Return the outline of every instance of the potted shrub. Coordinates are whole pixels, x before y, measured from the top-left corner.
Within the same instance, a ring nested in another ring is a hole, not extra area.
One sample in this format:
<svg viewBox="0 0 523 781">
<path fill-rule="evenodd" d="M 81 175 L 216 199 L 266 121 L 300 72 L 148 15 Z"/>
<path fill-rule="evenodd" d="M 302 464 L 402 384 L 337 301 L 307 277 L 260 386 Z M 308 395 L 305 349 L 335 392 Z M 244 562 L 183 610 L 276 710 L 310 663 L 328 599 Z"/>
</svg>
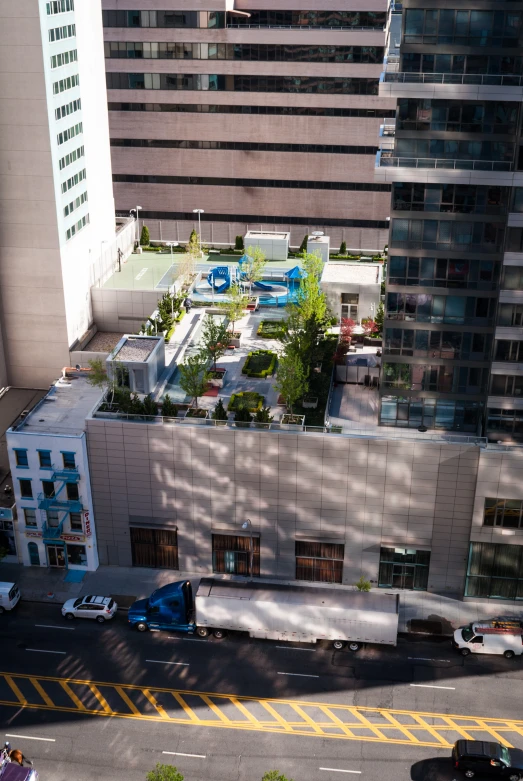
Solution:
<svg viewBox="0 0 523 781">
<path fill-rule="evenodd" d="M 208 411 L 204 409 L 200 408 L 190 407 L 186 412 L 184 420 L 189 420 L 189 419 L 193 422 L 197 422 L 206 420 L 208 416 Z"/>
<path fill-rule="evenodd" d="M 217 403 L 212 413 L 211 418 L 215 421 L 217 426 L 225 426 L 227 422 L 228 418 L 227 412 L 224 407 L 222 399 L 220 398 Z"/>
<path fill-rule="evenodd" d="M 210 370 L 208 373 L 209 382 L 209 386 L 223 388 L 225 378 L 227 371 L 225 368 L 218 367 L 214 370 Z"/>
<path fill-rule="evenodd" d="M 234 420 L 237 427 L 250 427 L 253 418 L 249 411 L 247 407 L 242 405 L 236 410 Z"/>
<path fill-rule="evenodd" d="M 162 416 L 166 419 L 171 419 L 176 418 L 178 411 L 177 405 L 173 403 L 168 393 L 163 399 L 162 406 Z"/>
<path fill-rule="evenodd" d="M 313 396 L 308 394 L 308 395 L 304 396 L 302 402 L 302 407 L 305 409 L 316 409 L 318 402 L 318 397 Z"/>
<path fill-rule="evenodd" d="M 257 410 L 256 414 L 254 416 L 254 427 L 259 428 L 264 428 L 266 429 L 270 427 L 270 423 L 273 421 L 273 417 L 270 413 L 270 407 L 266 407 L 264 406 Z"/>
</svg>

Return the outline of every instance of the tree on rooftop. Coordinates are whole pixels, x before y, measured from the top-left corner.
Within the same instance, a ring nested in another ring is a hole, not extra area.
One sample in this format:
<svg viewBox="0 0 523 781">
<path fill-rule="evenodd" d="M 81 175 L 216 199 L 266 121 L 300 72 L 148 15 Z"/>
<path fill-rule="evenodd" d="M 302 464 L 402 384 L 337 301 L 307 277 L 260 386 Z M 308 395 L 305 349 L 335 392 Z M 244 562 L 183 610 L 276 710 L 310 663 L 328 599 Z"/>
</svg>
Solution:
<svg viewBox="0 0 523 781">
<path fill-rule="evenodd" d="M 165 764 L 157 763 L 155 769 L 146 773 L 146 781 L 184 781 L 184 776 L 179 772 L 175 766 Z"/>
<path fill-rule="evenodd" d="M 225 354 L 229 345 L 231 337 L 225 320 L 219 322 L 214 316 L 207 314 L 203 322 L 203 326 L 200 341 L 203 351 L 212 362 L 212 370 L 215 371 L 217 360 Z"/>
<path fill-rule="evenodd" d="M 234 333 L 235 322 L 243 316 L 248 302 L 248 297 L 244 294 L 242 292 L 239 285 L 236 283 L 231 286 L 227 292 L 227 296 L 228 300 L 219 303 L 218 306 L 224 313 L 231 324 L 231 329 Z"/>
<path fill-rule="evenodd" d="M 379 337 L 383 337 L 384 317 L 384 307 L 383 302 L 380 301 L 376 312 L 375 321 L 374 321 L 377 327 L 376 333 Z"/>
<path fill-rule="evenodd" d="M 110 378 L 107 371 L 105 362 L 101 359 L 95 359 L 88 361 L 90 370 L 86 377 L 89 384 L 99 389 L 110 410 L 114 400 L 115 390 L 117 385 L 116 376 L 116 370 L 113 374 L 113 379 Z"/>
<path fill-rule="evenodd" d="M 278 367 L 274 387 L 283 397 L 292 416 L 293 412 L 293 407 L 297 400 L 303 396 L 308 390 L 307 375 L 302 360 L 295 352 L 286 350 L 279 358 Z"/>
<path fill-rule="evenodd" d="M 188 358 L 185 363 L 179 366 L 180 376 L 180 385 L 187 395 L 191 397 L 191 405 L 194 401 L 195 408 L 198 409 L 198 398 L 203 395 L 207 387 L 209 378 L 207 368 L 208 359 L 205 354 L 200 353 Z"/>
<path fill-rule="evenodd" d="M 140 245 L 142 246 L 146 246 L 148 247 L 150 243 L 150 233 L 148 227 L 144 224 L 142 228 L 140 239 Z"/>
<path fill-rule="evenodd" d="M 250 246 L 246 248 L 246 255 L 252 259 L 251 262 L 244 264 L 242 271 L 244 280 L 248 282 L 249 288 L 249 297 L 251 294 L 252 284 L 263 279 L 264 270 L 266 265 L 266 253 L 258 246 L 252 247 Z"/>
</svg>

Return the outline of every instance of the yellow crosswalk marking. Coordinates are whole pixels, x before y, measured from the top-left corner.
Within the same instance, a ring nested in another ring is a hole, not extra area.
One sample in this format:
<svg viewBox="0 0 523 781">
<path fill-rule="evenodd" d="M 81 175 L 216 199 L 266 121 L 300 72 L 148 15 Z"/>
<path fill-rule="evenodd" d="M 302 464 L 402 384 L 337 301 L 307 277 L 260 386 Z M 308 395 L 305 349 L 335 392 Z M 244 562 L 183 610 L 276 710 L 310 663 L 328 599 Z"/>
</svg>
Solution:
<svg viewBox="0 0 523 781">
<path fill-rule="evenodd" d="M 415 746 L 429 746 L 447 750 L 460 737 L 485 740 L 485 734 L 509 747 L 520 742 L 523 734 L 523 720 L 411 711 L 316 701 L 268 698 L 157 687 L 151 688 L 141 685 L 5 672 L 0 672 L 0 704 L 12 707 L 82 713 L 86 717 L 117 717 L 176 724 L 251 731 L 357 741 L 366 741 Z M 54 692 L 57 684 L 67 694 L 70 704 L 55 704 Z M 215 718 L 198 714 L 200 707 L 210 710 Z M 231 709 L 240 718 L 229 717 Z M 90 705 L 92 695 L 98 702 Z M 266 715 L 260 717 L 260 707 Z"/>
</svg>

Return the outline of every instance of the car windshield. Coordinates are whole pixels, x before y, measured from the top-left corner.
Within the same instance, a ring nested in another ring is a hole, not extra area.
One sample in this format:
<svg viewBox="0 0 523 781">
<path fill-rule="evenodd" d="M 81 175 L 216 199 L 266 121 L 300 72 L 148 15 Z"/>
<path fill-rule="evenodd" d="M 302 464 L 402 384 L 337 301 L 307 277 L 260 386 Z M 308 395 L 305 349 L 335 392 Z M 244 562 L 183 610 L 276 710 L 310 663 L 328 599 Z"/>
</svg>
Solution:
<svg viewBox="0 0 523 781">
<path fill-rule="evenodd" d="M 107 609 L 111 610 L 114 604 L 114 602 L 111 598 L 107 606 Z"/>
<path fill-rule="evenodd" d="M 462 637 L 465 642 L 469 642 L 474 636 L 474 632 L 470 626 L 463 628 L 461 634 L 462 632 Z"/>
<path fill-rule="evenodd" d="M 82 597 L 78 598 L 74 601 L 73 607 L 76 608 L 81 604 L 82 604 Z"/>
<path fill-rule="evenodd" d="M 508 749 L 504 746 L 500 746 L 501 760 L 508 766 L 510 766 L 511 762 L 510 755 Z"/>
</svg>

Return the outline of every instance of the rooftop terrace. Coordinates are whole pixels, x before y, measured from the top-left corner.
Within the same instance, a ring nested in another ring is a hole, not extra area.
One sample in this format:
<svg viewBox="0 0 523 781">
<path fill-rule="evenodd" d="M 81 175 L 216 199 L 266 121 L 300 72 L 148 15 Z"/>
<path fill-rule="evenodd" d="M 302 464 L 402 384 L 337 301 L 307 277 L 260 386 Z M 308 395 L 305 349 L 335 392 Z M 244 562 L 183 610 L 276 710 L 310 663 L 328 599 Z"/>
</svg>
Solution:
<svg viewBox="0 0 523 781">
<path fill-rule="evenodd" d="M 60 434 L 74 436 L 79 436 L 85 431 L 85 419 L 100 400 L 101 394 L 99 389 L 90 385 L 85 376 L 79 373 L 73 373 L 64 380 L 60 379 L 26 417 L 20 419 L 13 424 L 12 430 L 21 431 L 28 433 L 51 434 Z"/>
</svg>

